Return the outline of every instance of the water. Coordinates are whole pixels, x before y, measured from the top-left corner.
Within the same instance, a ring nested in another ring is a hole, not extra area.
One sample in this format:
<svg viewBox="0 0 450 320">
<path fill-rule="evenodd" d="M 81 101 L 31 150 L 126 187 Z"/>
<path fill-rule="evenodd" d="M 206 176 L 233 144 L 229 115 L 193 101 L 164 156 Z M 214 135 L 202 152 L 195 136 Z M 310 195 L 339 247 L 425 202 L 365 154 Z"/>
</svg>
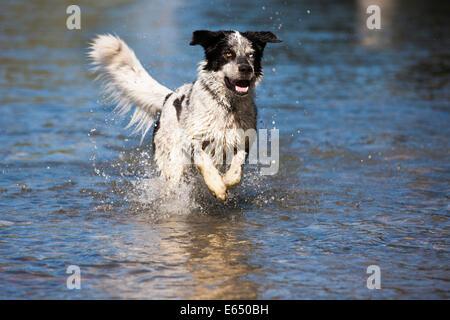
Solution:
<svg viewBox="0 0 450 320">
<path fill-rule="evenodd" d="M 115 1 L 78 1 L 82 12 L 82 31 L 70 31 L 65 28 L 66 6 L 58 1 L 2 1 L 0 13 L 0 110 L 0 298 L 213 298 L 217 299 L 382 298 L 449 298 L 450 287 L 449 258 L 449 122 L 450 74 L 449 5 L 443 2 L 429 3 L 405 1 L 381 2 L 383 31 L 371 31 L 365 28 L 365 8 L 374 2 L 268 1 L 258 4 L 222 1 Z M 205 189 L 185 185 L 178 200 L 165 201 L 159 197 L 160 183 L 153 172 L 150 136 L 141 147 L 138 138 L 123 128 L 127 121 L 111 113 L 113 106 L 105 105 L 84 56 L 89 39 L 98 33 L 116 33 L 125 39 L 154 77 L 172 89 L 194 79 L 202 48 L 188 46 L 193 29 L 222 29 L 271 30 L 285 41 L 280 45 L 268 45 L 264 61 L 265 78 L 258 90 L 259 127 L 280 129 L 280 169 L 277 175 L 261 177 L 256 168 L 247 168 L 243 184 L 231 192 L 232 198 L 225 205 L 216 203 Z M 81 291 L 66 289 L 67 266 L 79 265 L 82 275 Z M 381 268 L 381 290 L 366 289 L 367 267 L 374 264 Z M 193 188 L 199 199 L 189 195 Z"/>
</svg>

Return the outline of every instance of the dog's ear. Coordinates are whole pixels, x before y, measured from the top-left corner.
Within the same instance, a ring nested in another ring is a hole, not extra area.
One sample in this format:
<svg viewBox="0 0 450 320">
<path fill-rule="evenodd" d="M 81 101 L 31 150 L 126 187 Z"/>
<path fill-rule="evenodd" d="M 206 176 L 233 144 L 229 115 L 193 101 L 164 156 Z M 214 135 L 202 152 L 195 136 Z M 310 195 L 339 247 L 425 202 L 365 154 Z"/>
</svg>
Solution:
<svg viewBox="0 0 450 320">
<path fill-rule="evenodd" d="M 193 32 L 193 36 L 190 45 L 200 45 L 204 47 L 206 49 L 214 44 L 218 41 L 225 35 L 223 31 L 214 31 L 202 30 L 198 30 Z"/>
<path fill-rule="evenodd" d="M 266 43 L 278 43 L 283 41 L 279 39 L 278 39 L 275 34 L 269 31 L 262 31 L 256 32 L 248 31 L 242 34 L 253 42 L 259 45 L 262 49 L 265 47 Z"/>
</svg>

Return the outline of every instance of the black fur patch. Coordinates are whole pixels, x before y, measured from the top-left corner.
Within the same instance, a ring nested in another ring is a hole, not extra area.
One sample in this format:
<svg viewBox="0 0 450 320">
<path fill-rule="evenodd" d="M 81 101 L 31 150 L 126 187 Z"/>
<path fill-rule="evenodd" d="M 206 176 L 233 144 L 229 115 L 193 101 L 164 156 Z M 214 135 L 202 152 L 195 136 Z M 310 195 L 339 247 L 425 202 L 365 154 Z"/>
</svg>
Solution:
<svg viewBox="0 0 450 320">
<path fill-rule="evenodd" d="M 210 145 L 211 141 L 203 141 L 202 146 L 202 150 L 204 150 Z"/>
<path fill-rule="evenodd" d="M 167 94 L 164 100 L 163 105 L 164 105 L 173 93 L 174 92 L 169 92 L 171 93 Z"/>
<path fill-rule="evenodd" d="M 235 31 L 216 31 L 198 30 L 193 33 L 193 38 L 189 45 L 201 45 L 205 51 L 205 56 L 207 63 L 204 68 L 204 70 L 211 71 L 217 71 L 231 59 L 227 58 L 224 54 L 228 48 L 228 36 Z M 248 31 L 240 34 L 250 41 L 254 50 L 254 63 L 255 75 L 258 77 L 262 75 L 261 59 L 262 59 L 265 46 L 268 43 L 273 43 L 282 42 L 272 32 L 266 31 L 254 32 Z"/>
<path fill-rule="evenodd" d="M 173 103 L 174 107 L 175 107 L 177 116 L 177 120 L 179 121 L 180 115 L 182 108 L 182 104 L 185 97 L 185 95 L 182 95 L 181 98 L 177 98 Z"/>
<path fill-rule="evenodd" d="M 222 106 L 225 110 L 232 111 L 233 109 L 232 107 L 230 110 L 230 107 L 222 103 L 219 98 L 216 92 L 215 92 L 203 81 L 201 81 L 201 84 L 204 90 L 206 90 L 218 104 Z"/>
<path fill-rule="evenodd" d="M 195 45 L 199 44 L 204 48 L 205 52 L 205 56 L 207 63 L 204 68 L 204 70 L 211 71 L 217 71 L 224 65 L 229 61 L 225 56 L 224 53 L 228 46 L 227 36 L 234 31 L 217 31 L 217 32 L 202 30 L 193 32 L 193 38 L 190 44 Z"/>
<path fill-rule="evenodd" d="M 254 50 L 254 71 L 256 76 L 258 77 L 262 75 L 262 69 L 261 62 L 263 55 L 264 50 L 266 43 L 277 43 L 282 41 L 278 39 L 272 32 L 256 32 L 248 31 L 241 34 L 250 41 Z"/>
<path fill-rule="evenodd" d="M 219 100 L 217 94 L 203 81 L 201 81 L 201 84 L 204 90 L 205 89 L 213 98 L 213 99 L 219 102 Z"/>
<path fill-rule="evenodd" d="M 186 107 L 189 107 L 192 93 L 194 85 L 195 85 L 196 81 L 196 79 L 192 84 L 192 85 L 189 92 L 186 102 Z"/>
<path fill-rule="evenodd" d="M 155 122 L 154 127 L 152 141 L 153 148 L 153 152 L 155 152 L 155 136 L 159 129 L 160 125 L 160 116 L 158 116 Z"/>
</svg>

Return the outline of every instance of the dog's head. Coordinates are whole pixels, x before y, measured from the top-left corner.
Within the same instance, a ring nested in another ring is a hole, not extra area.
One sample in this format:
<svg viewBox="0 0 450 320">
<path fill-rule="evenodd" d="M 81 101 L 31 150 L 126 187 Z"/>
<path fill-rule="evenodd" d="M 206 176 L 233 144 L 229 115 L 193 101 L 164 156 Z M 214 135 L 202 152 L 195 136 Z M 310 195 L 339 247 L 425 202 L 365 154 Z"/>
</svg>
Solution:
<svg viewBox="0 0 450 320">
<path fill-rule="evenodd" d="M 205 51 L 205 63 L 203 67 L 205 71 L 214 72 L 219 79 L 232 93 L 238 96 L 245 96 L 258 83 L 261 78 L 263 73 L 261 64 L 264 48 L 267 43 L 273 43 L 282 42 L 271 32 L 252 32 L 248 31 L 243 33 L 236 31 L 216 31 L 198 30 L 193 33 L 193 38 L 189 45 L 201 45 Z"/>
</svg>

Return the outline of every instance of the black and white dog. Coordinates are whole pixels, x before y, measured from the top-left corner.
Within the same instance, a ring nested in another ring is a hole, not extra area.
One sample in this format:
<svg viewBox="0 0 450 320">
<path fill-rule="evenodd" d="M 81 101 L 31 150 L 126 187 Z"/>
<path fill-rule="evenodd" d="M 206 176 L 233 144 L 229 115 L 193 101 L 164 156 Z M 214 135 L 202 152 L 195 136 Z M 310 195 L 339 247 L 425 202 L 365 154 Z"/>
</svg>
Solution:
<svg viewBox="0 0 450 320">
<path fill-rule="evenodd" d="M 170 186 L 175 187 L 182 179 L 188 166 L 195 165 L 202 175 L 207 186 L 218 199 L 225 200 L 227 196 L 227 189 L 239 183 L 242 176 L 242 167 L 245 161 L 250 142 L 246 139 L 245 132 L 250 129 L 256 130 L 256 107 L 254 103 L 254 90 L 263 77 L 261 61 L 266 43 L 281 42 L 272 32 L 205 31 L 194 31 L 190 45 L 201 45 L 205 51 L 205 59 L 200 62 L 198 69 L 198 76 L 194 83 L 186 84 L 173 91 L 161 85 L 146 72 L 132 50 L 120 38 L 110 35 L 101 35 L 93 40 L 88 54 L 94 65 L 94 69 L 105 82 L 105 91 L 121 111 L 125 113 L 135 108 L 129 125 L 136 125 L 136 131 L 141 131 L 143 138 L 151 127 L 157 114 L 161 114 L 154 130 L 154 155 L 158 168 Z M 232 157 L 230 167 L 222 176 L 220 170 L 224 164 L 224 155 Z"/>
</svg>

